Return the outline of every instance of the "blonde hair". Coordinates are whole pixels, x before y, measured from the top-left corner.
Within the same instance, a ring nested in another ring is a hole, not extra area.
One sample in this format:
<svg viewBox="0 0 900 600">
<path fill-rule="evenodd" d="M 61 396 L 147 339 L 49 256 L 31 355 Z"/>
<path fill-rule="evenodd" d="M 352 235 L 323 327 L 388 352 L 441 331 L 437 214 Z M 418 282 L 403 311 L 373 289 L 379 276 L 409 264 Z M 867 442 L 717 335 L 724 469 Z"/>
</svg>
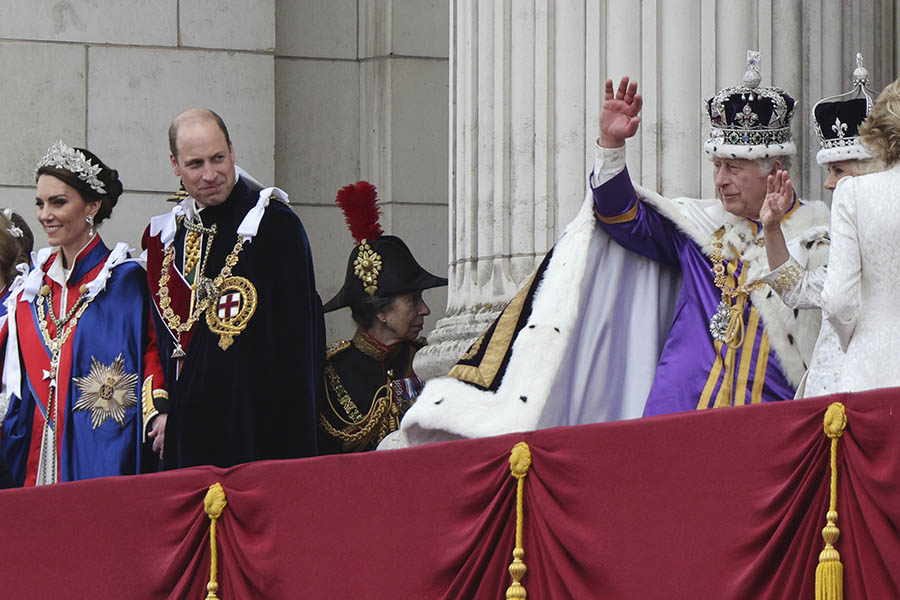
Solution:
<svg viewBox="0 0 900 600">
<path fill-rule="evenodd" d="M 885 167 L 881 160 L 878 158 L 867 158 L 865 159 L 858 159 L 855 161 L 856 175 L 863 175 L 883 171 Z"/>
<path fill-rule="evenodd" d="M 863 145 L 888 168 L 900 161 L 900 78 L 885 87 L 878 97 L 869 115 L 859 130 Z"/>
</svg>

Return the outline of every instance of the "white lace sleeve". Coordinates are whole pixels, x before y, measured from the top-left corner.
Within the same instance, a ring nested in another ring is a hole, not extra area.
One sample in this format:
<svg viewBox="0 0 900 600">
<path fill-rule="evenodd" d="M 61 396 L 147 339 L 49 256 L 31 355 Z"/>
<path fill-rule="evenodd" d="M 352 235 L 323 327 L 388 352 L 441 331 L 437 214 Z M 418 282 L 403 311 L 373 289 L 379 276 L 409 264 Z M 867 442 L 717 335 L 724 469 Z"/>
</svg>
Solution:
<svg viewBox="0 0 900 600">
<path fill-rule="evenodd" d="M 833 198 L 831 229 L 831 242 L 828 271 L 823 290 L 823 316 L 828 319 L 838 336 L 843 350 L 846 351 L 857 322 L 860 306 L 860 291 L 861 263 L 856 216 L 856 201 L 852 176 L 839 182 Z"/>
<path fill-rule="evenodd" d="M 824 265 L 812 270 L 804 269 L 792 256 L 783 264 L 760 279 L 768 284 L 781 298 L 784 303 L 793 308 L 820 308 L 822 304 L 822 292 L 828 268 Z"/>
</svg>

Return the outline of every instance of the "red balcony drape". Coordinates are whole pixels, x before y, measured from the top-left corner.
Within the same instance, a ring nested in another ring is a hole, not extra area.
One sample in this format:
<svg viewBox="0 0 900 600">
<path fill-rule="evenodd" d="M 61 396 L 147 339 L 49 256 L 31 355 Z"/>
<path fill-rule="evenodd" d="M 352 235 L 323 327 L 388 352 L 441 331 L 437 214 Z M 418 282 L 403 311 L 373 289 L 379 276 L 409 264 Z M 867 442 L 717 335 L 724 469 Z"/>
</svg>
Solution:
<svg viewBox="0 0 900 600">
<path fill-rule="evenodd" d="M 203 499 L 209 484 L 222 483 L 229 503 L 217 525 L 220 599 L 274 598 L 501 599 L 508 584 L 515 528 L 515 482 L 509 475 L 508 453 L 518 440 L 530 444 L 533 462 L 526 479 L 524 543 L 528 597 L 543 600 L 611 598 L 814 598 L 814 577 L 828 502 L 828 441 L 821 430 L 825 408 L 836 399 L 846 404 L 848 425 L 838 449 L 838 548 L 844 567 L 845 599 L 900 598 L 900 389 L 674 415 L 627 422 L 562 428 L 397 451 L 244 465 L 230 469 L 196 468 L 154 475 L 114 478 L 0 492 L 0 563 L 4 598 L 205 598 L 210 556 Z"/>
</svg>

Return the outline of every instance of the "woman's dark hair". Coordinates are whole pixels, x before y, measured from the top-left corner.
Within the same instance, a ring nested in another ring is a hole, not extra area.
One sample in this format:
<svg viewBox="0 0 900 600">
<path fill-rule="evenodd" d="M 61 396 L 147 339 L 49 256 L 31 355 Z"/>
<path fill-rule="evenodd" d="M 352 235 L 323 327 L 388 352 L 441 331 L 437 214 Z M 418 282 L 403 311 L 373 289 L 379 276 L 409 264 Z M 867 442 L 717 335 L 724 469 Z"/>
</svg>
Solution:
<svg viewBox="0 0 900 600">
<path fill-rule="evenodd" d="M 10 214 L 9 219 L 16 228 L 17 226 L 22 235 L 16 238 L 25 255 L 25 262 L 29 261 L 34 244 L 34 235 L 24 218 L 17 213 L 11 211 Z"/>
<path fill-rule="evenodd" d="M 374 323 L 378 313 L 386 312 L 393 304 L 397 296 L 391 296 L 386 298 L 382 298 L 375 296 L 367 296 L 358 302 L 350 306 L 352 318 L 359 328 L 366 330 L 370 329 Z"/>
<path fill-rule="evenodd" d="M 94 165 L 100 166 L 101 170 L 97 177 L 104 185 L 104 193 L 99 193 L 75 174 L 66 169 L 50 165 L 46 165 L 38 168 L 35 179 L 44 174 L 51 175 L 63 181 L 77 190 L 85 202 L 99 202 L 100 206 L 94 218 L 94 224 L 98 225 L 111 215 L 112 210 L 123 191 L 123 187 L 116 170 L 110 168 L 98 157 L 86 149 L 74 148 L 74 150 L 81 152 Z"/>
<path fill-rule="evenodd" d="M 7 286 L 11 283 L 17 274 L 16 265 L 28 262 L 31 249 L 33 245 L 33 234 L 23 219 L 14 213 L 5 214 L 9 211 L 0 211 L 0 270 Z"/>
</svg>

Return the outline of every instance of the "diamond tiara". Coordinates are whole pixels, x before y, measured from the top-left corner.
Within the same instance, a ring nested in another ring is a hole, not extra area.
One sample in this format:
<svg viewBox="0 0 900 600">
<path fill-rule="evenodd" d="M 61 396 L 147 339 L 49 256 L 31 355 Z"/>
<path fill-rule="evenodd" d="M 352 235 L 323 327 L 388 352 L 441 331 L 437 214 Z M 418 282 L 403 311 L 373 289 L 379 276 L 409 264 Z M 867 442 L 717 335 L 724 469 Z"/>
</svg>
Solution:
<svg viewBox="0 0 900 600">
<path fill-rule="evenodd" d="M 35 174 L 37 178 L 37 171 L 43 167 L 51 167 L 68 171 L 72 173 L 96 192 L 100 194 L 105 194 L 105 184 L 97 178 L 102 169 L 100 165 L 95 165 L 80 151 L 66 145 L 63 141 L 59 140 L 48 149 L 46 154 L 38 163 Z"/>
</svg>

